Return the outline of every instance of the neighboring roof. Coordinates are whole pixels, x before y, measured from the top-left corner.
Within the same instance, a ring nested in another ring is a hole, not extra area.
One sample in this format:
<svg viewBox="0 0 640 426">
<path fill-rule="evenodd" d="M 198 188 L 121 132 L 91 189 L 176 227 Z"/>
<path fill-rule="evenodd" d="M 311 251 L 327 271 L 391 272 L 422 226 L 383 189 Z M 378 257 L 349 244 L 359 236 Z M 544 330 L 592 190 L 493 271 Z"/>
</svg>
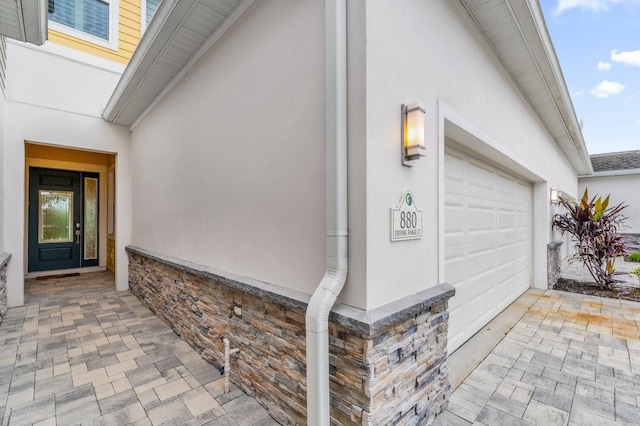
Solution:
<svg viewBox="0 0 640 426">
<path fill-rule="evenodd" d="M 558 60 L 545 24 L 539 2 L 535 0 L 458 0 L 478 27 L 502 64 L 556 143 L 578 174 L 592 174 L 592 167 L 584 140 Z"/>
<path fill-rule="evenodd" d="M 126 68 L 103 113 L 104 120 L 118 124 L 131 126 L 166 93 L 179 81 L 224 34 L 255 0 L 163 0 Z"/>
<path fill-rule="evenodd" d="M 606 153 L 591 155 L 591 161 L 595 172 L 612 171 L 634 169 L 640 169 L 640 150 L 636 150 L 632 151 L 629 151 Z"/>
<path fill-rule="evenodd" d="M 26 1 L 6 0 L 0 0 L 0 36 L 5 36 L 11 39 L 41 45 L 47 40 L 48 0 L 30 0 Z"/>
</svg>

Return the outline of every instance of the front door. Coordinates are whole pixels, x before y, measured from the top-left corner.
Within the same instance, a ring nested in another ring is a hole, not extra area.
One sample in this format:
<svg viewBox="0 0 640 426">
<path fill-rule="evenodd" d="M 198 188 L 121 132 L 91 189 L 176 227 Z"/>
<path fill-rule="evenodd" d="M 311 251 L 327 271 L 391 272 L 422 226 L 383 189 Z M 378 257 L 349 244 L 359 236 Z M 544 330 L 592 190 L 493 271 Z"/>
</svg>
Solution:
<svg viewBox="0 0 640 426">
<path fill-rule="evenodd" d="M 98 173 L 68 171 L 30 167 L 29 172 L 29 247 L 28 272 L 74 268 L 98 265 Z"/>
</svg>

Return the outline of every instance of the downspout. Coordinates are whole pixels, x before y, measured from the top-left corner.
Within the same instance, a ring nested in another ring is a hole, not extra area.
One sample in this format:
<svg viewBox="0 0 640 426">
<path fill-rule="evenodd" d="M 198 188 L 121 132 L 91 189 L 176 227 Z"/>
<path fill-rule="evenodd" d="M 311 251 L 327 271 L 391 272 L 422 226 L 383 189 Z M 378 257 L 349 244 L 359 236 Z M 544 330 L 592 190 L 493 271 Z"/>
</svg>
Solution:
<svg viewBox="0 0 640 426">
<path fill-rule="evenodd" d="M 310 300 L 306 313 L 307 408 L 307 424 L 313 426 L 329 425 L 330 418 L 328 318 L 330 311 L 346 281 L 348 266 L 347 243 L 348 239 L 347 218 L 347 106 L 346 73 L 347 62 L 346 49 L 346 0 L 325 0 L 325 5 L 326 129 L 326 164 L 327 254 L 325 275 Z"/>
</svg>

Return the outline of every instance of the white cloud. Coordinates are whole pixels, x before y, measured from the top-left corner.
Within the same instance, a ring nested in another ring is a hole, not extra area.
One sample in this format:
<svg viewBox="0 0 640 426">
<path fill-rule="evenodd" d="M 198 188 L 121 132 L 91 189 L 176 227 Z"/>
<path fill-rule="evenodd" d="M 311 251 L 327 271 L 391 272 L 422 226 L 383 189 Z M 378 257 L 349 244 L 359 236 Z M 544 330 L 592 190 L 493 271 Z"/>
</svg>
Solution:
<svg viewBox="0 0 640 426">
<path fill-rule="evenodd" d="M 598 98 L 608 98 L 614 95 L 621 93 L 625 88 L 625 86 L 617 82 L 612 82 L 605 80 L 601 82 L 593 89 L 589 92 Z"/>
<path fill-rule="evenodd" d="M 606 71 L 610 70 L 612 65 L 609 63 L 601 61 L 600 60 L 597 64 L 597 69 L 601 71 Z"/>
<path fill-rule="evenodd" d="M 638 0 L 558 0 L 557 5 L 553 12 L 557 15 L 559 15 L 565 11 L 576 8 L 579 9 L 588 10 L 594 12 L 607 11 L 611 5 L 622 3 L 632 4 L 633 3 L 638 3 Z"/>
<path fill-rule="evenodd" d="M 570 94 L 573 96 L 580 96 L 584 95 L 585 91 L 586 90 L 578 90 L 580 91 L 571 92 Z"/>
<path fill-rule="evenodd" d="M 611 60 L 615 62 L 619 62 L 634 66 L 640 67 L 640 50 L 630 51 L 625 51 L 619 52 L 615 49 L 611 51 Z"/>
</svg>

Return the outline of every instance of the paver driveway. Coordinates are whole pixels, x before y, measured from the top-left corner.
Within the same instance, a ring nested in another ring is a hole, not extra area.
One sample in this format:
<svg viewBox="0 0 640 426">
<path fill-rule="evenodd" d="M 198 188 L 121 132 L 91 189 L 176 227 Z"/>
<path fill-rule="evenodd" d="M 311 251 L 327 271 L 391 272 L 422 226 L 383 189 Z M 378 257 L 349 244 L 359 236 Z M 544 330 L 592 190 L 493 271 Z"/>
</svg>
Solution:
<svg viewBox="0 0 640 426">
<path fill-rule="evenodd" d="M 114 291 L 113 279 L 107 272 L 68 278 L 26 282 L 25 307 L 11 308 L 0 328 L 0 417 L 3 425 L 71 425 L 75 424 L 106 425 L 208 424 L 215 425 L 276 425 L 264 408 L 233 385 L 229 394 L 223 394 L 223 381 L 218 370 L 204 360 L 130 293 Z"/>
<path fill-rule="evenodd" d="M 579 425 L 640 424 L 640 304 L 549 290 L 544 293 L 505 337 L 451 395 L 448 409 L 436 419 L 435 425 L 520 425 L 524 424 L 549 425 Z"/>
</svg>

